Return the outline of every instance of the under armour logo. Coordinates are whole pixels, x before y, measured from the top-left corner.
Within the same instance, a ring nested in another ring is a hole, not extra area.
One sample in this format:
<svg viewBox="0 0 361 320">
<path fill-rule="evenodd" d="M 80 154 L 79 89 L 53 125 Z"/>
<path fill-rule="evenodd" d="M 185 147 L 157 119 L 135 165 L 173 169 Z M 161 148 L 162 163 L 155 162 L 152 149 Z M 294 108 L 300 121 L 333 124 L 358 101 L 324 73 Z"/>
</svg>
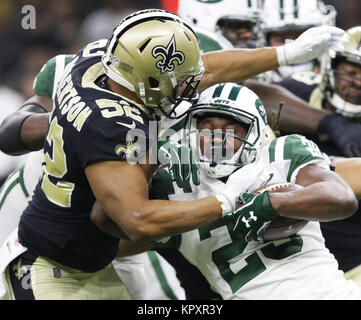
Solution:
<svg viewBox="0 0 361 320">
<path fill-rule="evenodd" d="M 252 220 L 257 221 L 257 217 L 255 215 L 254 217 L 254 212 L 252 211 L 250 211 L 250 216 L 247 220 L 245 217 L 242 217 L 242 222 L 244 222 L 246 226 L 246 228 L 250 228 L 250 226 L 249 222 Z"/>
<path fill-rule="evenodd" d="M 174 62 L 174 61 L 178 61 L 179 65 L 183 63 L 185 58 L 183 53 L 180 51 L 176 51 L 175 36 L 174 38 L 174 34 L 172 38 L 170 41 L 167 46 L 167 47 L 162 46 L 158 46 L 154 47 L 152 51 L 152 55 L 156 58 L 160 55 L 162 59 L 158 61 L 157 60 L 156 67 L 160 69 L 161 73 L 162 74 L 166 72 L 167 71 L 173 71 L 175 67 Z"/>
</svg>

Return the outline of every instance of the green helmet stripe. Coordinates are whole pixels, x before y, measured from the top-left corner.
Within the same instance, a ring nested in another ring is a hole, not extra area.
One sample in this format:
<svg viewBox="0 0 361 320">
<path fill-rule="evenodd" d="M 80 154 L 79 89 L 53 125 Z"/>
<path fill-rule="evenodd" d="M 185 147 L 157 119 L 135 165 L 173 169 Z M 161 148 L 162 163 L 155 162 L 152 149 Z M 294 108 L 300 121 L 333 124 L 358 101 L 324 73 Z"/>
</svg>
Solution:
<svg viewBox="0 0 361 320">
<path fill-rule="evenodd" d="M 233 87 L 230 92 L 228 98 L 230 100 L 236 101 L 239 92 L 242 87 L 243 86 L 233 86 Z"/>
<path fill-rule="evenodd" d="M 294 0 L 294 17 L 297 18 L 298 18 L 299 15 L 298 10 L 298 0 Z"/>
<path fill-rule="evenodd" d="M 280 0 L 279 8 L 280 10 L 280 19 L 283 20 L 284 18 L 284 1 L 282 0 Z"/>
<path fill-rule="evenodd" d="M 214 92 L 212 98 L 220 97 L 222 91 L 225 85 L 226 84 L 224 84 L 217 86 L 217 87 Z"/>
</svg>

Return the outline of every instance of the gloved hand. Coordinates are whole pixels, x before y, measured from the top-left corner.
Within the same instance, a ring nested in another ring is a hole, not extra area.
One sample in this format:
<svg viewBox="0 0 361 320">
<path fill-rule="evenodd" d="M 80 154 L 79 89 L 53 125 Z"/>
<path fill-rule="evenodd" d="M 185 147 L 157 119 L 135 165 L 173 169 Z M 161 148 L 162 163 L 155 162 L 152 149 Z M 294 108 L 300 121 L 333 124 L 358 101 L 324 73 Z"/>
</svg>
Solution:
<svg viewBox="0 0 361 320">
<path fill-rule="evenodd" d="M 229 220 L 227 224 L 231 223 L 233 226 L 232 233 L 237 237 L 241 237 L 247 242 L 254 241 L 263 243 L 263 234 L 272 220 L 278 216 L 277 211 L 272 206 L 270 199 L 270 194 L 268 190 L 260 194 L 248 193 L 242 192 L 239 197 L 239 203 L 243 203 L 243 205 L 238 207 L 233 213 L 225 216 L 225 219 Z"/>
<path fill-rule="evenodd" d="M 194 185 L 200 185 L 200 174 L 198 166 L 195 161 L 193 155 L 192 150 L 185 146 L 172 141 L 168 137 L 167 139 L 158 141 L 157 147 L 158 151 L 158 159 L 161 164 L 167 164 L 170 173 L 173 181 L 175 181 L 178 187 L 183 189 L 186 192 L 193 192 L 190 184 L 190 177 L 192 177 L 192 181 Z"/>
<path fill-rule="evenodd" d="M 361 157 L 361 124 L 355 123 L 351 120 L 338 113 L 334 113 L 324 117 L 319 123 L 318 130 L 320 133 L 324 133 L 328 135 L 342 152 L 345 157 Z"/>
<path fill-rule="evenodd" d="M 348 37 L 344 30 L 331 26 L 320 26 L 311 28 L 305 31 L 296 39 L 294 41 L 290 40 L 286 41 L 286 44 L 282 46 L 276 47 L 278 57 L 278 61 L 280 66 L 306 63 L 320 56 L 327 51 L 331 58 L 335 57 L 337 51 L 343 52 L 344 46 L 348 41 Z"/>
</svg>

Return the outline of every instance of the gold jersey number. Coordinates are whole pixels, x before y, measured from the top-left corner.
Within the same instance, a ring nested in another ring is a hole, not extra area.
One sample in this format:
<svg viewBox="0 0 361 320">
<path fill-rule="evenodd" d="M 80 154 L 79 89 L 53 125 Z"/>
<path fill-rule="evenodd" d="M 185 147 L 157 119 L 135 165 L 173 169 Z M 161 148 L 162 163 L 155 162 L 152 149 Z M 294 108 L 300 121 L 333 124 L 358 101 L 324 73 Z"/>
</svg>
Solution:
<svg viewBox="0 0 361 320">
<path fill-rule="evenodd" d="M 51 155 L 47 152 L 42 153 L 42 160 L 44 174 L 41 187 L 49 201 L 50 201 L 57 205 L 64 207 L 71 207 L 71 195 L 74 189 L 74 183 L 59 181 L 57 183 L 53 183 L 49 178 L 49 176 L 59 179 L 63 178 L 67 172 L 66 157 L 63 147 L 63 128 L 58 124 L 56 116 L 50 124 L 49 132 L 46 138 L 46 142 L 50 147 L 53 143 L 52 153 Z"/>
</svg>

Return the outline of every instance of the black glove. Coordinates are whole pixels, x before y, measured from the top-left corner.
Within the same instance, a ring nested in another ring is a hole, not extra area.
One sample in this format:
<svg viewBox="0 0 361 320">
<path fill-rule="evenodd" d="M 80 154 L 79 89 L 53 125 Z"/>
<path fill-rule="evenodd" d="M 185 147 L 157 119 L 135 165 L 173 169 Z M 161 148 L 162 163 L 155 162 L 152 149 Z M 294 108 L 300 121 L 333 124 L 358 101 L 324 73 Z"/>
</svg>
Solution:
<svg viewBox="0 0 361 320">
<path fill-rule="evenodd" d="M 345 117 L 340 114 L 334 113 L 324 117 L 319 123 L 318 130 L 320 133 L 324 133 L 328 135 L 342 152 L 345 157 L 361 157 L 361 124 L 353 122 L 352 120 Z"/>
</svg>

